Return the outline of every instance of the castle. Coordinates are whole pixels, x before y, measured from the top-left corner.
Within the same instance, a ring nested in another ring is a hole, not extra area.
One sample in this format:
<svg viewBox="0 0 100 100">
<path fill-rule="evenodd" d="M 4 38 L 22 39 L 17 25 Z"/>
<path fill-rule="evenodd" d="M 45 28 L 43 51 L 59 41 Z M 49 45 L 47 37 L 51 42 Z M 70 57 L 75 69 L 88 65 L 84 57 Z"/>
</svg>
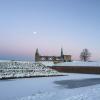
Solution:
<svg viewBox="0 0 100 100">
<path fill-rule="evenodd" d="M 35 62 L 42 61 L 53 61 L 54 63 L 65 62 L 70 62 L 71 60 L 71 55 L 64 55 L 63 53 L 63 49 L 61 47 L 61 55 L 59 56 L 41 56 L 39 53 L 38 49 L 36 49 L 35 58 Z"/>
</svg>

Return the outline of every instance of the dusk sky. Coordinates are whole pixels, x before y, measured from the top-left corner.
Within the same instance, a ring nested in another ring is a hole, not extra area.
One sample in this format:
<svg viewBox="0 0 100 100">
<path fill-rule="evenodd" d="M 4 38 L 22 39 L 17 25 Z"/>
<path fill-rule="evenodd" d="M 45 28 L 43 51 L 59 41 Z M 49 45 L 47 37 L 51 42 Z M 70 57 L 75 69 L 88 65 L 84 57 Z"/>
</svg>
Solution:
<svg viewBox="0 0 100 100">
<path fill-rule="evenodd" d="M 0 0 L 0 59 L 4 59 L 25 60 L 33 60 L 34 58 L 34 54 L 36 50 L 36 48 L 38 48 L 41 55 L 60 55 L 60 51 L 61 47 L 63 48 L 64 52 L 64 54 L 71 54 L 73 60 L 79 60 L 79 56 L 82 49 L 86 48 L 90 51 L 92 55 L 91 60 L 98 60 L 100 61 L 100 13 L 100 0 Z"/>
</svg>

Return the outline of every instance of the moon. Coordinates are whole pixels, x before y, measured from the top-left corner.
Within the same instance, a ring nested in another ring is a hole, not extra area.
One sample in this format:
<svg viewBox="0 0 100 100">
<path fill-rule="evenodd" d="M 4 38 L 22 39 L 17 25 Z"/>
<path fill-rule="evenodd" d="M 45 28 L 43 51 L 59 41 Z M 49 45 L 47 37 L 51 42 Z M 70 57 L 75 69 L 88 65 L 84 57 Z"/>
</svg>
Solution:
<svg viewBox="0 0 100 100">
<path fill-rule="evenodd" d="M 33 32 L 34 35 L 38 34 L 36 33 L 38 32 Z"/>
</svg>

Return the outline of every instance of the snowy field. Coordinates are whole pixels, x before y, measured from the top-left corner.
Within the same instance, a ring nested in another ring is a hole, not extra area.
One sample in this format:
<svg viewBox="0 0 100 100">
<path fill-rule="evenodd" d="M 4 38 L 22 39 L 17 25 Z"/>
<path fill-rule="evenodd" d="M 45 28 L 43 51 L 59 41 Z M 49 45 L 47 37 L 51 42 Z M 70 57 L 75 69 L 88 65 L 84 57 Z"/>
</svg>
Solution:
<svg viewBox="0 0 100 100">
<path fill-rule="evenodd" d="M 0 80 L 0 100 L 100 100 L 100 75 L 84 74 L 73 74 L 69 73 L 71 74 L 67 74 L 67 76 L 65 76 L 50 77 L 34 78 L 18 79 L 8 80 Z"/>
<path fill-rule="evenodd" d="M 0 64 L 0 79 L 16 78 L 31 77 L 48 76 L 60 75 L 64 75 L 63 74 L 56 71 L 52 69 L 51 69 L 44 65 L 40 63 L 35 63 L 27 61 L 8 61 L 4 60 L 2 61 L 1 59 Z"/>
<path fill-rule="evenodd" d="M 100 67 L 100 62 L 96 61 L 92 62 L 88 62 L 78 61 L 74 61 L 70 62 L 67 62 L 59 63 L 52 66 L 60 66 L 71 67 L 69 66 L 77 67 L 75 66 L 79 67 L 77 66 L 86 67 Z"/>
</svg>

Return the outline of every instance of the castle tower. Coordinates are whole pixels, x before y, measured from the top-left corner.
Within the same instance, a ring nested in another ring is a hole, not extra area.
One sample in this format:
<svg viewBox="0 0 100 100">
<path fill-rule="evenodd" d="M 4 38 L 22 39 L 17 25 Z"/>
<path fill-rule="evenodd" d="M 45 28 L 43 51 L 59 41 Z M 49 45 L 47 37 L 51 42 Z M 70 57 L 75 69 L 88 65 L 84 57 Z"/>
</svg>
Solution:
<svg viewBox="0 0 100 100">
<path fill-rule="evenodd" d="M 40 57 L 39 52 L 37 47 L 35 55 L 35 62 L 39 61 L 40 59 Z"/>
<path fill-rule="evenodd" d="M 62 58 L 64 54 L 63 53 L 63 49 L 61 47 L 61 56 Z"/>
<path fill-rule="evenodd" d="M 63 56 L 64 58 L 63 50 L 61 47 L 61 60 L 64 61 L 64 59 Z"/>
</svg>

